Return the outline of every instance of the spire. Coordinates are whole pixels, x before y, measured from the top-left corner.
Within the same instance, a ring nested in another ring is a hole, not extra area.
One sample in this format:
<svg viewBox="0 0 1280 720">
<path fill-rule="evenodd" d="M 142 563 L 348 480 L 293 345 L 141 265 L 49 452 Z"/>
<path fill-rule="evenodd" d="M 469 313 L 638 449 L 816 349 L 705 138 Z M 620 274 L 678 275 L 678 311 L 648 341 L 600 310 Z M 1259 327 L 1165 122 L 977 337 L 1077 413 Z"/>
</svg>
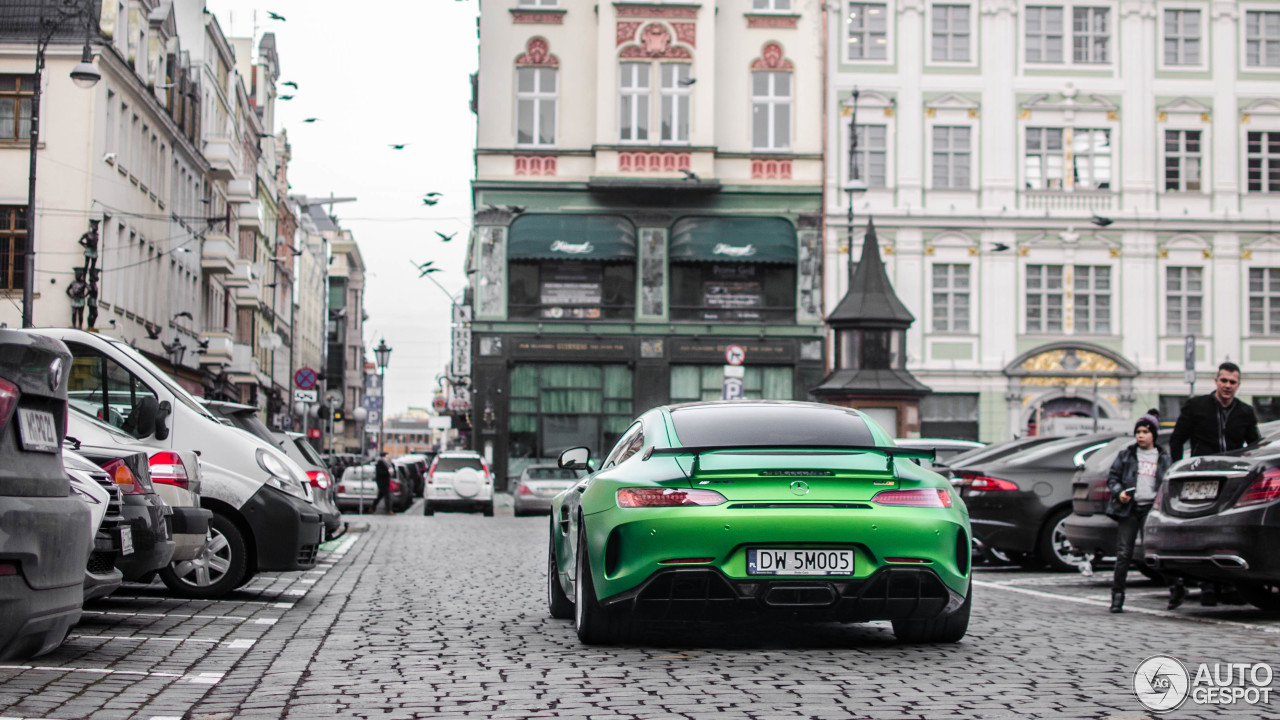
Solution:
<svg viewBox="0 0 1280 720">
<path fill-rule="evenodd" d="M 913 323 L 915 318 L 896 295 L 883 263 L 873 222 L 869 218 L 864 239 L 861 259 L 851 280 L 848 292 L 826 321 L 834 327 L 849 326 L 879 326 L 906 327 Z"/>
</svg>

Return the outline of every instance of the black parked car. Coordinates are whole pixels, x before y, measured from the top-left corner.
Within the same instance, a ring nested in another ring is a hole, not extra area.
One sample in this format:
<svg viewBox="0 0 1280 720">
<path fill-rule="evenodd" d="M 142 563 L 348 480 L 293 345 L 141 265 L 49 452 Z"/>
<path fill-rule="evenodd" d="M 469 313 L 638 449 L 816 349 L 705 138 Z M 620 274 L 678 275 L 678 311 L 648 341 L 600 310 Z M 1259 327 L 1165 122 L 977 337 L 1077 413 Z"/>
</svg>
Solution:
<svg viewBox="0 0 1280 720">
<path fill-rule="evenodd" d="M 958 486 L 969 510 L 974 539 L 1005 554 L 1026 554 L 1054 570 L 1071 570 L 1076 568 L 1073 552 L 1063 530 L 1063 523 L 1071 513 L 1072 479 L 1077 468 L 1089 456 L 1117 437 L 1116 433 L 1101 433 L 1047 441 L 995 460 L 968 465 L 954 471 L 953 483 Z"/>
<path fill-rule="evenodd" d="M 1280 442 L 1255 447 L 1239 456 L 1205 456 L 1184 460 L 1171 467 L 1145 526 L 1145 562 L 1165 574 L 1176 574 L 1213 583 L 1233 584 L 1245 600 L 1264 610 L 1280 612 L 1280 558 L 1275 549 L 1280 546 Z"/>
<path fill-rule="evenodd" d="M 0 329 L 0 489 L 0 609 L 0 661 L 25 658 L 46 653 L 57 647 L 81 616 L 86 566 L 93 543 L 92 511 L 73 493 L 61 459 L 67 408 L 66 378 L 72 355 L 60 341 L 16 330 Z"/>
<path fill-rule="evenodd" d="M 160 498 L 151 482 L 149 457 L 147 452 L 129 448 L 100 446 L 81 444 L 75 451 L 100 466 L 121 491 L 121 514 L 130 531 L 132 552 L 117 559 L 116 566 L 123 574 L 125 581 L 149 583 L 159 570 L 170 564 L 176 545 L 172 534 L 171 517 L 173 509 Z"/>
<path fill-rule="evenodd" d="M 955 470 L 977 464 L 992 462 L 1037 445 L 1060 438 L 1053 436 L 1028 436 L 993 443 L 951 456 L 947 460 L 934 461 L 932 469 L 946 477 L 953 479 L 957 476 Z"/>
</svg>

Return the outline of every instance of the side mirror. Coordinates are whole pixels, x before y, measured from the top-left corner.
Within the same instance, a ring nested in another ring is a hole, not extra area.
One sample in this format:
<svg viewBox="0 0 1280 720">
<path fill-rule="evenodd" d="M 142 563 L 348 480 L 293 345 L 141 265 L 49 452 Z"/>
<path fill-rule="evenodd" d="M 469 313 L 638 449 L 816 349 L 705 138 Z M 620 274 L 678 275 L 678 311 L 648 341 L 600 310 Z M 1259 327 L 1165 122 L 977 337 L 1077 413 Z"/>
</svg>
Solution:
<svg viewBox="0 0 1280 720">
<path fill-rule="evenodd" d="M 575 447 L 563 451 L 559 457 L 558 466 L 563 469 L 589 469 L 589 459 L 590 461 L 589 449 L 585 447 Z"/>
<path fill-rule="evenodd" d="M 155 434 L 156 422 L 159 411 L 159 406 L 155 397 L 147 396 L 141 399 L 131 410 L 129 415 L 124 422 L 121 429 L 137 438 L 145 438 Z"/>
<path fill-rule="evenodd" d="M 158 410 L 155 419 L 155 429 L 154 433 L 157 440 L 166 440 L 169 434 L 169 429 L 167 426 L 167 419 L 172 413 L 172 406 L 170 402 L 166 400 L 159 403 Z"/>
</svg>

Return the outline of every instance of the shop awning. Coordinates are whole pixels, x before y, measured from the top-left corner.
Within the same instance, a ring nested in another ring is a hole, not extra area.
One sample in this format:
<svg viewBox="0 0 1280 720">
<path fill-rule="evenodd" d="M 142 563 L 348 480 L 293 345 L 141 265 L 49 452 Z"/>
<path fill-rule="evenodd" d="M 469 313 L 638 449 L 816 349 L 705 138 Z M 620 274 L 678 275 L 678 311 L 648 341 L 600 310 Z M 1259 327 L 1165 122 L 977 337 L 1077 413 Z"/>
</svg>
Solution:
<svg viewBox="0 0 1280 720">
<path fill-rule="evenodd" d="M 510 259 L 558 259 L 606 261 L 635 259 L 636 255 L 636 229 L 626 217 L 611 215 L 534 214 L 521 216 L 512 222 L 510 229 L 508 255 Z"/>
<path fill-rule="evenodd" d="M 795 264 L 797 260 L 797 241 L 795 229 L 787 220 L 779 218 L 713 217 L 694 217 L 679 219 L 672 227 L 669 257 L 672 262 L 746 262 Z"/>
</svg>

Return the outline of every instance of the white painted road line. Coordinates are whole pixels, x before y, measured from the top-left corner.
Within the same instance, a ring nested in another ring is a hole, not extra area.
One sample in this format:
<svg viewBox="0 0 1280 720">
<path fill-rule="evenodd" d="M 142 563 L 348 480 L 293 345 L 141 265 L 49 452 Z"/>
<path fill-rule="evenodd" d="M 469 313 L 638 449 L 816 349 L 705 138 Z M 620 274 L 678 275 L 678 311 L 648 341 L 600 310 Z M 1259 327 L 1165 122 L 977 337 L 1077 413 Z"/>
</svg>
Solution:
<svg viewBox="0 0 1280 720">
<path fill-rule="evenodd" d="M 122 596 L 112 595 L 92 601 L 96 603 L 105 600 L 116 601 L 163 601 L 183 603 L 191 603 L 193 599 L 181 598 L 134 596 Z M 292 608 L 292 604 L 283 604 L 276 601 L 264 600 L 240 600 L 232 598 L 220 598 L 216 599 L 207 599 L 193 600 L 197 602 L 221 602 L 239 604 L 251 604 L 268 605 L 278 607 L 285 605 L 284 609 Z"/>
<path fill-rule="evenodd" d="M 12 665 L 0 665 L 0 670 L 11 670 L 95 674 L 104 675 L 120 675 L 152 677 L 182 678 L 182 674 L 121 670 L 116 670 L 101 668 L 78 668 L 46 666 Z"/>
<path fill-rule="evenodd" d="M 242 616 L 163 613 L 147 613 L 112 611 L 94 611 L 84 610 L 83 615 L 96 615 L 120 617 L 180 618 L 185 619 L 220 620 L 225 620 L 241 622 L 247 622 L 253 618 Z M 273 624 L 277 621 L 272 619 L 269 623 Z M 258 620 L 259 625 L 264 621 Z"/>
<path fill-rule="evenodd" d="M 232 648 L 246 648 L 251 647 L 255 644 L 256 640 L 240 638 L 228 641 L 205 638 L 176 638 L 152 636 L 122 636 L 91 634 L 74 634 L 68 636 L 67 641 L 71 642 L 80 639 L 144 642 L 202 643 L 207 644 L 224 644 Z"/>
<path fill-rule="evenodd" d="M 190 683 L 197 684 L 206 684 L 211 685 L 216 684 L 224 677 L 224 673 L 218 672 L 203 672 L 196 675 L 188 675 L 183 677 Z"/>
<path fill-rule="evenodd" d="M 1173 619 L 1254 630 L 1269 633 L 1280 634 L 1280 625 L 1263 625 L 1189 615 L 1175 612 L 1134 607 L 1125 608 L 1126 613 L 1137 613 Z M 975 586 L 1019 593 L 1032 596 L 1061 600 L 1100 607 L 1109 607 L 1109 601 L 1090 599 L 1017 587 L 1001 583 L 973 580 Z"/>
</svg>

